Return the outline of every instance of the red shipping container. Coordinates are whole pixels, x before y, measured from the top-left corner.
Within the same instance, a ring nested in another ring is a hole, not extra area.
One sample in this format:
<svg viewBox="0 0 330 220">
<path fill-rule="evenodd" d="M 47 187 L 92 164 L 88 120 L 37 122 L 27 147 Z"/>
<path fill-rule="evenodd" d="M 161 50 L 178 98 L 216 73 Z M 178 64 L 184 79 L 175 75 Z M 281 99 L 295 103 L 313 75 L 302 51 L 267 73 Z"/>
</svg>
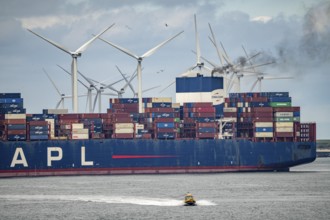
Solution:
<svg viewBox="0 0 330 220">
<path fill-rule="evenodd" d="M 5 124 L 24 124 L 26 123 L 26 119 L 3 119 L 5 120 L 0 120 L 0 124 L 4 125 Z"/>
<path fill-rule="evenodd" d="M 174 122 L 174 119 L 176 118 L 154 118 L 154 122 Z"/>
<path fill-rule="evenodd" d="M 58 117 L 60 119 L 64 119 L 62 120 L 67 119 L 79 119 L 80 115 L 81 114 L 59 114 Z"/>
<path fill-rule="evenodd" d="M 133 121 L 133 119 L 129 117 L 128 118 L 122 117 L 124 118 L 114 118 L 111 120 L 115 123 L 132 123 Z"/>
<path fill-rule="evenodd" d="M 252 115 L 253 118 L 261 118 L 259 117 L 273 118 L 273 112 L 254 112 Z"/>
<path fill-rule="evenodd" d="M 7 134 L 10 135 L 25 135 L 26 134 L 26 130 L 7 130 Z"/>
<path fill-rule="evenodd" d="M 294 137 L 294 132 L 275 132 L 275 137 Z"/>
<path fill-rule="evenodd" d="M 34 127 L 34 125 L 39 126 L 43 126 L 48 125 L 48 121 L 32 121 L 28 122 L 29 125 L 33 125 Z"/>
<path fill-rule="evenodd" d="M 256 117 L 258 118 L 253 118 L 253 122 L 273 122 L 273 118 L 271 117 L 272 118 L 260 117 Z"/>
<path fill-rule="evenodd" d="M 236 118 L 237 116 L 237 112 L 224 112 L 223 115 L 224 113 L 224 117 L 231 117 Z"/>
<path fill-rule="evenodd" d="M 207 122 L 203 123 L 196 123 L 197 128 L 201 127 L 205 127 L 216 128 L 217 126 L 218 125 L 214 122 L 210 122 L 206 123 Z"/>
<path fill-rule="evenodd" d="M 273 112 L 273 108 L 271 107 L 251 107 L 251 112 Z"/>
<path fill-rule="evenodd" d="M 112 138 L 127 139 L 133 139 L 134 138 L 134 134 L 112 134 Z"/>
<path fill-rule="evenodd" d="M 60 119 L 62 120 L 58 120 L 58 123 L 61 125 L 63 125 L 75 123 L 79 123 L 79 119 Z"/>
<path fill-rule="evenodd" d="M 175 109 L 173 108 L 145 108 L 145 112 L 148 113 L 158 112 L 162 113 L 166 113 L 175 112 Z"/>
<path fill-rule="evenodd" d="M 268 102 L 268 98 L 266 97 L 253 97 L 252 100 L 252 102 Z"/>
<path fill-rule="evenodd" d="M 215 139 L 217 135 L 216 133 L 196 133 L 196 137 L 199 138 L 206 138 Z"/>
<path fill-rule="evenodd" d="M 80 114 L 80 118 L 83 119 L 89 119 L 100 118 L 100 114 L 96 113 L 83 113 L 85 114 Z"/>
</svg>

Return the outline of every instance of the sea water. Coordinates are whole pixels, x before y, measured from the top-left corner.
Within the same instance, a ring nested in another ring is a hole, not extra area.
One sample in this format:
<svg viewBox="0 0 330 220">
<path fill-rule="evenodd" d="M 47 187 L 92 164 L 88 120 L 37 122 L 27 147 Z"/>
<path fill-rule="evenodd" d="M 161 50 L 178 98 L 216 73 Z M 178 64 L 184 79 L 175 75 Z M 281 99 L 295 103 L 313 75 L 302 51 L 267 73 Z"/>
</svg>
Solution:
<svg viewBox="0 0 330 220">
<path fill-rule="evenodd" d="M 57 177 L 9 178 L 0 179 L 0 219 L 182 219 L 300 219 L 330 219 L 330 158 L 318 158 L 315 162 L 293 168 L 288 172 L 232 173 L 206 174 L 147 175 L 88 176 Z M 193 194 L 197 202 L 197 206 L 189 207 L 183 205 L 184 195 L 189 192 Z"/>
</svg>

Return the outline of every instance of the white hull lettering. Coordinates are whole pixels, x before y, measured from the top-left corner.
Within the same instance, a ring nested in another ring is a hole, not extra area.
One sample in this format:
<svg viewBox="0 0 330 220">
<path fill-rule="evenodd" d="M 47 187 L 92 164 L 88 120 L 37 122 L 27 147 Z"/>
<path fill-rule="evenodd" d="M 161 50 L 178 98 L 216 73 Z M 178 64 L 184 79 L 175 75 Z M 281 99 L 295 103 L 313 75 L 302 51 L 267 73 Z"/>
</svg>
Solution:
<svg viewBox="0 0 330 220">
<path fill-rule="evenodd" d="M 86 157 L 85 148 L 83 145 L 81 148 L 81 165 L 84 166 L 93 166 L 93 161 L 86 161 L 86 159 L 85 155 Z"/>
<path fill-rule="evenodd" d="M 48 148 L 47 149 L 47 166 L 50 167 L 52 166 L 52 161 L 60 161 L 63 157 L 63 152 L 61 148 L 59 147 L 50 147 Z M 52 156 L 52 152 L 56 152 L 59 154 L 56 156 Z"/>
<path fill-rule="evenodd" d="M 22 148 L 16 148 L 12 161 L 10 167 L 14 168 L 17 164 L 21 164 L 25 167 L 28 167 L 28 163 L 27 162 Z M 18 159 L 19 155 L 21 159 Z"/>
</svg>

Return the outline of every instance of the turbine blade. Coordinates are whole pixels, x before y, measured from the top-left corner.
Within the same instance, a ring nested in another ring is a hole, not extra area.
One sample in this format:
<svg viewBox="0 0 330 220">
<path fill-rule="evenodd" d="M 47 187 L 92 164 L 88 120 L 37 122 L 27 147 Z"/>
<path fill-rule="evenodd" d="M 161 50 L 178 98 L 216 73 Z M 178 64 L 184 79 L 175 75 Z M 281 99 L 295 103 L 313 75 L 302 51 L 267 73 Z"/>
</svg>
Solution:
<svg viewBox="0 0 330 220">
<path fill-rule="evenodd" d="M 214 33 L 213 32 L 212 28 L 209 22 L 209 27 L 212 37 L 212 39 L 210 39 L 211 41 L 214 45 L 216 49 L 220 62 L 223 67 L 224 64 L 223 59 L 223 55 L 219 49 L 219 47 L 217 45 Z"/>
<path fill-rule="evenodd" d="M 161 86 L 157 85 L 159 86 L 155 86 L 144 90 L 141 92 L 146 92 L 152 90 L 156 88 L 159 88 Z"/>
<path fill-rule="evenodd" d="M 75 51 L 76 54 L 79 54 L 84 52 L 91 43 L 104 33 L 116 24 L 114 22 L 112 25 L 108 27 L 104 30 L 102 31 L 91 39 L 84 44 Z"/>
<path fill-rule="evenodd" d="M 158 93 L 161 93 L 171 86 L 175 83 L 177 82 L 175 81 L 172 82 L 167 86 Z"/>
<path fill-rule="evenodd" d="M 71 73 L 65 69 L 61 66 L 57 64 L 57 66 L 63 70 L 65 72 L 71 76 Z M 78 82 L 84 86 L 84 87 L 88 89 L 89 87 L 82 82 L 82 81 L 78 79 Z M 79 70 L 78 73 L 80 74 Z"/>
<path fill-rule="evenodd" d="M 200 59 L 201 54 L 200 49 L 199 39 L 197 27 L 196 14 L 194 14 L 194 19 L 195 29 L 195 33 L 196 49 L 196 63 L 198 64 L 202 63 L 200 61 Z"/>
<path fill-rule="evenodd" d="M 256 80 L 252 86 L 250 90 L 251 93 L 253 91 L 255 87 L 258 82 L 258 80 Z"/>
<path fill-rule="evenodd" d="M 127 49 L 124 48 L 108 41 L 100 37 L 98 37 L 99 39 L 117 49 L 136 59 L 138 60 L 140 58 L 132 52 Z"/>
<path fill-rule="evenodd" d="M 158 49 L 170 41 L 178 36 L 184 32 L 185 31 L 182 31 L 180 32 L 174 36 L 163 42 L 155 47 L 151 49 L 141 56 L 141 58 L 144 58 L 149 56 L 156 52 Z"/>
<path fill-rule="evenodd" d="M 100 91 L 98 91 L 96 96 L 94 100 L 93 109 L 93 113 L 95 111 L 95 107 L 96 107 L 97 100 L 100 94 Z"/>
<path fill-rule="evenodd" d="M 215 67 L 219 66 L 218 65 L 212 62 L 205 58 L 206 57 L 201 56 L 201 60 L 202 59 L 206 62 L 208 63 L 215 68 Z M 192 50 L 193 53 L 197 55 L 197 53 L 196 52 Z"/>
<path fill-rule="evenodd" d="M 72 55 L 72 52 L 67 49 L 61 45 L 57 43 L 42 36 L 36 33 L 29 29 L 26 29 L 30 32 L 44 40 L 56 47 L 61 50 L 71 55 Z"/>
<path fill-rule="evenodd" d="M 51 82 L 54 87 L 60 96 L 62 95 L 55 83 L 52 79 L 48 74 L 44 68 L 43 67 L 43 71 Z"/>
</svg>

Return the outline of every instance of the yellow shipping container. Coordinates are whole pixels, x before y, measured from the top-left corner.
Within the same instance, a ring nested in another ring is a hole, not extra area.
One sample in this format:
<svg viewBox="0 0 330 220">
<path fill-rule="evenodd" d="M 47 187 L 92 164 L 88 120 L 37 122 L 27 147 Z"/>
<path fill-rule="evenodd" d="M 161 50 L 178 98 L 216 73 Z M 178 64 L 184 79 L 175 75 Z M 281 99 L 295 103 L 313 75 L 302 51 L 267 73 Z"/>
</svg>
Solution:
<svg viewBox="0 0 330 220">
<path fill-rule="evenodd" d="M 273 137 L 273 132 L 255 132 L 255 137 L 259 138 L 259 137 L 263 138 L 264 137 L 271 137 L 269 138 Z"/>
<path fill-rule="evenodd" d="M 26 119 L 26 114 L 5 114 L 5 119 Z"/>
<path fill-rule="evenodd" d="M 273 127 L 273 122 L 255 122 L 255 127 Z"/>
<path fill-rule="evenodd" d="M 276 128 L 281 127 L 293 127 L 293 122 L 276 122 L 275 127 L 278 127 Z"/>
<path fill-rule="evenodd" d="M 276 128 L 276 132 L 293 132 L 293 127 L 276 127 L 275 130 Z"/>
<path fill-rule="evenodd" d="M 132 128 L 116 128 L 114 133 L 119 134 L 121 134 L 126 133 L 124 134 L 129 133 L 134 133 L 134 129 Z"/>
<path fill-rule="evenodd" d="M 152 97 L 152 102 L 155 103 L 156 103 L 171 102 L 172 104 L 172 98 L 170 97 L 154 97 L 153 99 Z"/>
<path fill-rule="evenodd" d="M 122 128 L 134 128 L 134 123 L 115 123 L 114 126 L 116 129 L 119 128 L 117 129 Z"/>
<path fill-rule="evenodd" d="M 83 129 L 84 128 L 84 124 L 82 123 L 72 123 L 72 129 Z"/>
</svg>

